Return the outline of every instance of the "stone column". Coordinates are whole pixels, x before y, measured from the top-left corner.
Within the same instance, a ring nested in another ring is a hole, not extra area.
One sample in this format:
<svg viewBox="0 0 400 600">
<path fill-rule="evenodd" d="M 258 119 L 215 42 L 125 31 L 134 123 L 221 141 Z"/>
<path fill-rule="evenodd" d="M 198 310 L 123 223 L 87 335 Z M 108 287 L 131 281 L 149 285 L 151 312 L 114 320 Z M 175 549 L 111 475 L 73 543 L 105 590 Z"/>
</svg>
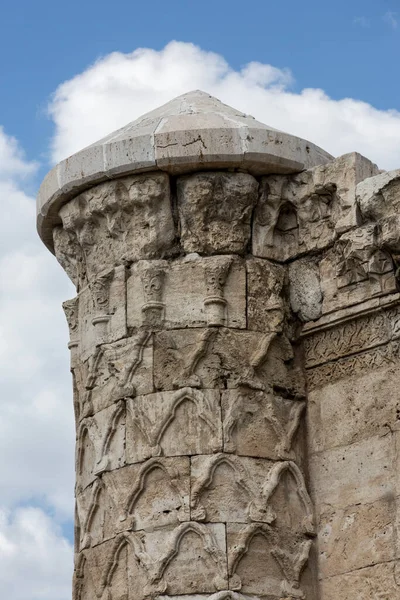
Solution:
<svg viewBox="0 0 400 600">
<path fill-rule="evenodd" d="M 383 296 L 393 305 L 398 299 L 391 255 L 384 249 L 392 220 L 388 219 L 386 239 L 376 242 L 377 205 L 365 202 L 361 211 L 355 199 L 357 182 L 377 173 L 376 167 L 356 154 L 334 159 L 311 144 L 269 128 L 198 91 L 178 99 L 61 163 L 46 179 L 39 194 L 39 233 L 76 285 L 78 296 L 64 304 L 71 335 L 70 343 L 77 431 L 76 472 L 76 524 L 74 600 L 213 599 L 332 600 L 341 588 L 324 579 L 332 577 L 324 545 L 331 518 L 328 500 L 341 507 L 344 491 L 353 485 L 355 473 L 330 470 L 315 443 L 332 427 L 330 415 L 322 414 L 313 390 L 320 386 L 319 370 L 336 359 L 343 342 L 337 326 L 368 310 L 362 303 L 370 300 L 379 315 Z M 353 352 L 364 347 L 354 326 L 344 337 Z M 307 412 L 305 369 L 313 403 Z M 334 418 L 346 427 L 339 408 Z M 378 333 L 372 346 L 385 343 Z M 309 433 L 306 444 L 306 413 Z"/>
</svg>

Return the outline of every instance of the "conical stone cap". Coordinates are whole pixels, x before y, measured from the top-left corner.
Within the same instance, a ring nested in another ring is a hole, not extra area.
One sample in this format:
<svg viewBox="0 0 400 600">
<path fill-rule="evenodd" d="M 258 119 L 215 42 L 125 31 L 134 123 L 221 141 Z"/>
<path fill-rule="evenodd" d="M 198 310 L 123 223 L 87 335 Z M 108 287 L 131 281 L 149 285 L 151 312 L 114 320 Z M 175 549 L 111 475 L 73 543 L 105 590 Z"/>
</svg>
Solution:
<svg viewBox="0 0 400 600">
<path fill-rule="evenodd" d="M 58 211 L 61 205 L 85 189 L 102 181 L 124 175 L 154 170 L 160 170 L 175 174 L 199 170 L 227 168 L 244 170 L 255 175 L 298 172 L 308 168 L 329 162 L 333 157 L 310 142 L 272 128 L 231 107 L 202 91 L 193 91 L 178 97 L 62 161 L 49 172 L 41 185 L 37 200 L 37 222 L 39 234 L 46 245 L 52 250 L 52 228 L 59 223 Z"/>
</svg>

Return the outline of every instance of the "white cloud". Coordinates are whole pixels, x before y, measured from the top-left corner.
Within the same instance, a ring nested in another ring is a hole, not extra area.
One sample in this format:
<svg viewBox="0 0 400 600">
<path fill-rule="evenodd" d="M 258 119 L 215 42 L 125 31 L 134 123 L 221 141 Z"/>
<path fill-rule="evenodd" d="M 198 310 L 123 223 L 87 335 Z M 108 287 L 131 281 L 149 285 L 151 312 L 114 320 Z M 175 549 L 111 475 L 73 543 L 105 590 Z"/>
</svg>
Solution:
<svg viewBox="0 0 400 600">
<path fill-rule="evenodd" d="M 68 369 L 67 333 L 60 302 L 73 294 L 72 288 L 58 264 L 41 243 L 35 231 L 35 200 L 24 192 L 24 185 L 30 187 L 36 168 L 35 164 L 26 160 L 16 140 L 10 137 L 0 127 L 0 201 L 2 218 L 0 222 L 0 373 L 1 388 L 0 419 L 0 559 L 0 582 L 1 596 L 10 600 L 62 600 L 70 598 L 71 548 L 57 529 L 57 523 L 73 518 L 73 480 L 74 433 L 71 385 Z M 49 518 L 38 508 L 31 508 L 30 504 L 46 506 L 54 516 Z M 27 508 L 14 510 L 21 503 Z"/>
<path fill-rule="evenodd" d="M 41 510 L 37 508 L 20 508 L 13 512 L 0 508 L 0 581 L 1 597 L 8 600 L 71 600 L 71 586 L 73 550 L 71 545 L 62 535 L 61 531 L 49 517 Z"/>
<path fill-rule="evenodd" d="M 56 126 L 52 149 L 53 160 L 58 161 L 152 109 L 180 94 L 198 88 L 208 92 L 241 110 L 274 127 L 308 139 L 335 155 L 357 150 L 386 169 L 400 167 L 400 113 L 394 110 L 379 110 L 365 102 L 349 98 L 334 100 L 321 89 L 304 89 L 297 94 L 291 90 L 292 77 L 289 71 L 256 62 L 250 63 L 239 70 L 232 69 L 222 56 L 202 49 L 190 43 L 171 42 L 163 50 L 139 49 L 129 54 L 113 53 L 102 58 L 82 73 L 59 86 L 50 103 L 49 110 Z"/>
<path fill-rule="evenodd" d="M 68 359 L 66 326 L 60 302 L 73 294 L 73 290 L 61 268 L 41 243 L 35 231 L 35 201 L 24 192 L 18 180 L 35 172 L 35 165 L 26 161 L 16 141 L 0 130 L 0 149 L 2 160 L 0 171 L 0 203 L 2 211 L 0 226 L 0 279 L 2 283 L 0 298 L 0 379 L 2 383 L 2 400 L 0 404 L 0 454 L 7 459 L 0 462 L 0 496 L 2 504 L 12 505 L 15 501 L 28 500 L 32 497 L 40 497 L 66 515 L 72 513 L 73 465 L 73 444 L 74 440 L 72 398 Z"/>
<path fill-rule="evenodd" d="M 398 28 L 398 24 L 399 24 L 397 16 L 397 13 L 396 13 L 392 11 L 388 11 L 384 14 L 383 19 L 391 28 L 396 29 Z"/>
</svg>

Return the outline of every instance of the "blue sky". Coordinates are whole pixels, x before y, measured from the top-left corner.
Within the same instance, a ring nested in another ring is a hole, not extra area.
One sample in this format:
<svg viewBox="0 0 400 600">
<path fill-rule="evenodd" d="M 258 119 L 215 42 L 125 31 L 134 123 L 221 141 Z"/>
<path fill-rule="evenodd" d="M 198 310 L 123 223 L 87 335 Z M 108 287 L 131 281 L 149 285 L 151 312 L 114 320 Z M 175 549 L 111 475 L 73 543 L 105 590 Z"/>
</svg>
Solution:
<svg viewBox="0 0 400 600">
<path fill-rule="evenodd" d="M 101 56 L 116 50 L 127 52 L 142 46 L 160 49 L 172 39 L 191 42 L 220 54 L 235 68 L 254 60 L 281 68 L 290 67 L 295 77 L 294 90 L 306 87 L 322 88 L 334 99 L 346 97 L 359 98 L 381 109 L 400 108 L 400 79 L 397 74 L 400 49 L 400 33 L 393 20 L 400 20 L 400 0 L 337 0 L 333 2 L 285 0 L 278 2 L 267 1 L 207 0 L 196 2 L 189 0 L 154 0 L 150 3 L 118 0 L 111 2 L 103 0 L 60 3 L 48 0 L 17 0 L 3 3 L 0 30 L 0 110 L 1 120 L 7 131 L 19 139 L 30 156 L 46 155 L 48 142 L 52 129 L 46 114 L 47 100 L 59 83 L 74 76 Z"/>
<path fill-rule="evenodd" d="M 102 0 L 60 3 L 41 0 L 16 0 L 3 3 L 0 26 L 0 199 L 3 217 L 0 223 L 0 375 L 1 388 L 0 419 L 0 454 L 8 459 L 0 462 L 0 595 L 8 600 L 71 600 L 74 463 L 74 431 L 67 330 L 60 302 L 75 295 L 70 281 L 36 236 L 34 196 L 44 175 L 54 163 L 179 94 L 199 88 L 275 127 L 312 140 L 336 156 L 356 149 L 386 169 L 400 168 L 400 0 L 357 0 L 329 2 L 205 0 L 199 2 L 168 0 L 144 3 Z"/>
</svg>

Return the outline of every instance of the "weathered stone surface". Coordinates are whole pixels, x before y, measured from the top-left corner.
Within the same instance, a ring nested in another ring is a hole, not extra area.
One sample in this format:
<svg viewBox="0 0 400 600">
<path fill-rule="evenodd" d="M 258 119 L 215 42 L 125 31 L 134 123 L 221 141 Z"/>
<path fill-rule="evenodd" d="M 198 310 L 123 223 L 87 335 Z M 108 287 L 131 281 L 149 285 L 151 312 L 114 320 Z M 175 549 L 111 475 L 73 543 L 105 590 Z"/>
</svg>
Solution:
<svg viewBox="0 0 400 600">
<path fill-rule="evenodd" d="M 285 316 L 284 311 L 284 294 L 285 270 L 281 267 L 265 260 L 252 258 L 246 261 L 247 279 L 247 329 L 265 332 L 281 332 Z"/>
<path fill-rule="evenodd" d="M 397 288 L 394 272 L 392 259 L 389 253 L 380 247 L 376 226 L 372 224 L 368 224 L 341 236 L 332 250 L 328 251 L 320 263 L 320 271 L 321 287 L 323 295 L 323 312 L 326 313 L 359 303 L 374 297 L 396 292 Z"/>
<path fill-rule="evenodd" d="M 129 337 L 111 344 L 103 344 L 98 351 L 87 363 L 85 372 L 86 376 L 83 385 L 85 390 L 84 395 L 89 414 L 95 413 L 124 398 L 153 393 L 153 338 L 151 332 L 142 329 Z"/>
<path fill-rule="evenodd" d="M 357 153 L 345 155 L 324 165 L 319 166 L 292 177 L 274 176 L 263 178 L 259 201 L 255 212 L 253 228 L 253 253 L 257 256 L 283 261 L 311 251 L 320 250 L 329 246 L 342 233 L 358 225 L 356 195 L 356 185 L 361 181 L 378 173 L 378 168 L 368 160 Z"/>
<path fill-rule="evenodd" d="M 92 281 L 103 271 L 111 270 L 116 264 L 125 264 L 141 258 L 160 258 L 172 248 L 175 234 L 172 213 L 168 176 L 161 173 L 128 177 L 99 185 L 78 196 L 63 206 L 60 211 L 63 228 L 57 231 L 55 243 L 58 248 L 57 255 L 62 255 L 62 262 L 70 264 L 67 271 L 75 284 L 79 279 L 79 270 L 73 263 L 84 258 L 84 274 L 88 281 Z"/>
<path fill-rule="evenodd" d="M 311 541 L 291 535 L 278 537 L 277 532 L 270 526 L 259 523 L 255 523 L 251 525 L 228 524 L 227 529 L 228 563 L 230 588 L 247 594 L 264 595 L 267 589 L 268 597 L 274 600 L 285 598 L 300 598 L 305 596 L 300 588 L 301 577 L 311 546 Z M 284 549 L 278 545 L 283 542 Z"/>
<path fill-rule="evenodd" d="M 335 381 L 310 392 L 308 398 L 308 421 L 313 433 L 308 439 L 309 447 L 312 453 L 337 447 L 353 444 L 377 435 L 384 436 L 396 427 L 400 427 L 400 391 L 394 382 L 397 378 L 397 369 L 395 366 L 365 371 L 361 375 Z"/>
<path fill-rule="evenodd" d="M 303 452 L 303 431 L 299 431 L 303 418 L 305 407 L 305 402 L 301 400 L 287 399 L 273 393 L 242 387 L 237 389 L 222 392 L 222 407 L 224 442 L 224 452 L 232 452 L 243 456 L 266 457 L 274 460 L 285 459 L 295 459 L 301 464 Z"/>
<path fill-rule="evenodd" d="M 393 518 L 395 507 L 394 498 L 389 495 L 371 504 L 358 504 L 342 509 L 328 507 L 321 513 L 319 526 L 318 541 L 320 556 L 320 575 L 322 579 L 367 567 L 373 564 L 386 563 L 393 559 L 393 548 L 396 533 Z"/>
<path fill-rule="evenodd" d="M 182 96 L 62 163 L 46 178 L 38 198 L 40 232 L 78 288 L 78 297 L 63 304 L 69 328 L 77 438 L 76 526 L 74 600 L 274 600 L 393 599 L 399 597 L 400 561 L 400 400 L 397 381 L 400 362 L 400 217 L 400 172 L 379 173 L 374 164 L 356 153 L 334 159 L 304 141 L 273 130 L 202 93 Z"/>
<path fill-rule="evenodd" d="M 326 579 L 321 584 L 321 595 L 324 600 L 337 600 L 339 589 L 341 600 L 353 600 L 358 597 L 367 600 L 374 600 L 380 598 L 389 600 L 399 597 L 400 591 L 397 572 L 398 566 L 397 562 L 391 562 L 371 566 Z"/>
<path fill-rule="evenodd" d="M 152 530 L 168 526 L 178 525 L 182 522 L 190 520 L 189 502 L 190 498 L 190 472 L 189 457 L 177 457 L 171 458 L 157 457 L 140 464 L 129 465 L 123 468 L 103 473 L 101 480 L 96 482 L 77 497 L 78 513 L 82 539 L 89 538 L 86 544 L 95 545 L 97 540 L 104 541 L 109 530 L 113 533 L 108 537 L 114 537 L 124 531 Z"/>
<path fill-rule="evenodd" d="M 294 354 L 292 346 L 284 335 L 269 333 L 264 334 L 222 328 L 199 331 L 195 330 L 179 330 L 156 333 L 154 340 L 154 381 L 156 389 L 171 389 L 189 385 L 193 387 L 229 389 L 246 386 L 252 389 L 271 389 L 282 390 L 291 397 L 304 397 L 304 382 L 298 359 Z"/>
<path fill-rule="evenodd" d="M 77 472 L 77 491 L 79 492 L 92 482 L 98 475 L 107 470 L 112 470 L 125 465 L 126 412 L 125 401 L 119 402 L 97 413 L 93 416 L 83 419 L 79 426 L 77 437 L 76 468 Z"/>
<path fill-rule="evenodd" d="M 218 390 L 201 390 L 187 387 L 171 392 L 162 392 L 127 400 L 127 420 L 126 453 L 128 463 L 140 462 L 154 456 L 176 456 L 218 452 L 222 450 L 222 428 L 220 402 L 220 395 Z"/>
<path fill-rule="evenodd" d="M 290 301 L 292 310 L 298 316 L 300 320 L 306 322 L 318 319 L 322 313 L 322 305 L 323 297 L 321 288 L 319 267 L 317 259 L 309 258 L 305 258 L 292 262 L 289 266 L 290 294 Z"/>
<path fill-rule="evenodd" d="M 385 496 L 394 494 L 394 477 L 395 473 L 393 440 L 389 434 L 382 437 L 372 437 L 350 445 L 324 451 L 310 457 L 310 468 L 313 474 L 311 482 L 312 496 L 317 507 L 324 505 L 332 505 L 338 508 L 351 506 L 358 503 L 369 504 Z"/>
<path fill-rule="evenodd" d="M 246 277 L 244 264 L 232 256 L 219 256 L 208 258 L 201 258 L 197 255 L 192 255 L 181 261 L 175 261 L 170 264 L 165 261 L 140 261 L 132 267 L 127 289 L 128 307 L 128 327 L 152 326 L 170 329 L 189 327 L 222 326 L 237 328 L 246 328 Z"/>
<path fill-rule="evenodd" d="M 227 252 L 244 253 L 247 247 L 250 237 L 250 229 L 252 210 L 256 203 L 258 191 L 258 181 L 249 174 L 241 173 L 217 173 L 211 172 L 192 175 L 177 179 L 178 207 L 181 226 L 181 242 L 184 250 L 189 253 L 194 252 L 211 254 Z"/>
</svg>

